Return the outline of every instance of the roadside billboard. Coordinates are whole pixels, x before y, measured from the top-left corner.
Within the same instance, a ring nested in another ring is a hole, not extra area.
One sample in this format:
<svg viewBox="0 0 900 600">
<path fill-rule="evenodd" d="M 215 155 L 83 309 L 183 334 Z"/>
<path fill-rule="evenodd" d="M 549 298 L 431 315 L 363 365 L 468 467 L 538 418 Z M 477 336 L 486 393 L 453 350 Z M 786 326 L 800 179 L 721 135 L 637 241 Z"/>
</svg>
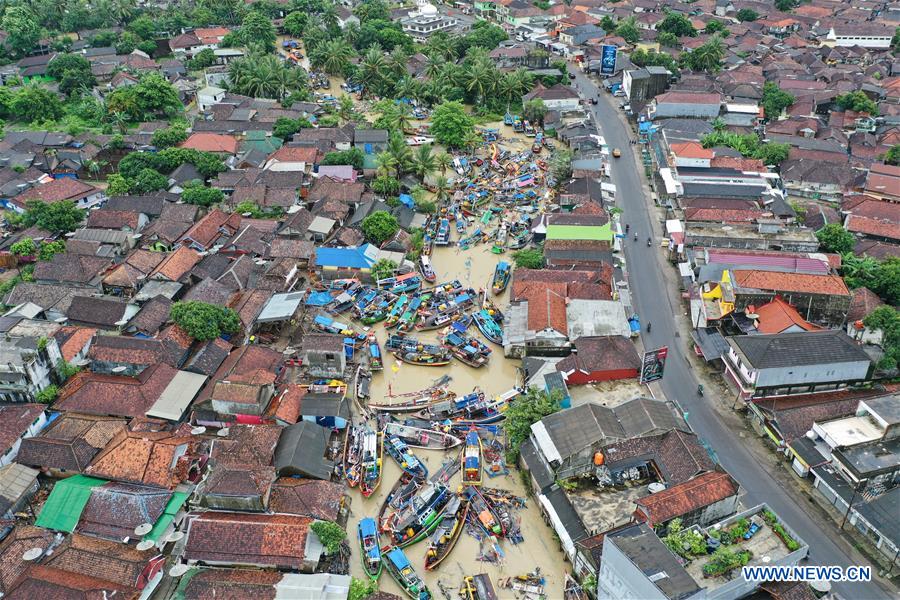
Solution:
<svg viewBox="0 0 900 600">
<path fill-rule="evenodd" d="M 642 384 L 647 383 L 661 379 L 663 376 L 668 349 L 665 345 L 663 347 L 645 352 L 643 357 L 640 381 Z"/>
</svg>

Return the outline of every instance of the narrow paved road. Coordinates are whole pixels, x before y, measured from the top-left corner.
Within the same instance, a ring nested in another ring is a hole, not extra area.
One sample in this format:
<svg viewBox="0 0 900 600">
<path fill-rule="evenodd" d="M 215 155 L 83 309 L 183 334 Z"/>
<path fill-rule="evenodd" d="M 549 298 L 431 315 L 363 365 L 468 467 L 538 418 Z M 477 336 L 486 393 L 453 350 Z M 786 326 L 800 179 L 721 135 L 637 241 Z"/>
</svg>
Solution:
<svg viewBox="0 0 900 600">
<path fill-rule="evenodd" d="M 669 351 L 661 386 L 667 398 L 676 401 L 687 414 L 688 420 L 695 432 L 712 447 L 724 468 L 739 481 L 746 494 L 744 501 L 751 506 L 765 502 L 796 531 L 810 547 L 809 564 L 847 566 L 855 563 L 832 539 L 836 528 L 829 523 L 821 527 L 778 483 L 739 440 L 737 432 L 729 429 L 706 400 L 696 394 L 698 383 L 686 358 L 687 343 L 683 337 L 676 337 L 677 328 L 674 316 L 684 309 L 670 300 L 658 255 L 662 231 L 656 216 L 650 211 L 642 184 L 642 166 L 636 163 L 630 144 L 630 132 L 620 120 L 615 98 L 601 89 L 581 71 L 576 70 L 576 83 L 583 96 L 594 97 L 600 94 L 600 103 L 591 106 L 594 120 L 609 147 L 621 149 L 621 158 L 613 159 L 612 182 L 617 186 L 617 198 L 624 222 L 630 224 L 630 236 L 624 245 L 633 306 L 644 328 L 642 339 L 646 349 L 668 346 Z M 876 584 L 834 583 L 834 589 L 846 598 L 856 600 L 889 598 L 893 596 Z M 647 323 L 653 323 L 651 334 L 646 333 Z M 647 248 L 646 240 L 649 235 L 654 242 Z M 638 234 L 638 242 L 633 241 L 634 232 Z"/>
</svg>

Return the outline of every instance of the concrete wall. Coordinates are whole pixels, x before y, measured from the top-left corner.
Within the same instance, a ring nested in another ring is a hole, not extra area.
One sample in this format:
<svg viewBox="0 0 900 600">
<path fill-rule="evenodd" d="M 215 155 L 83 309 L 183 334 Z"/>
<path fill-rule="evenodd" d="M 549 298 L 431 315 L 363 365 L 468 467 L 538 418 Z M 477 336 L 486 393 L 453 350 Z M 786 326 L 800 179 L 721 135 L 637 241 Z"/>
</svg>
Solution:
<svg viewBox="0 0 900 600">
<path fill-rule="evenodd" d="M 759 370 L 756 387 L 775 387 L 791 385 L 804 385 L 826 383 L 840 383 L 864 380 L 867 374 L 870 365 L 869 361 L 857 361 L 826 364 L 808 365 L 797 367 L 785 367 Z"/>
<path fill-rule="evenodd" d="M 658 103 L 652 118 L 680 117 L 714 119 L 719 115 L 720 109 L 720 105 L 700 104 L 691 104 L 668 102 Z"/>
<path fill-rule="evenodd" d="M 597 597 L 604 600 L 668 600 L 664 594 L 652 583 L 644 573 L 606 537 L 603 546 L 602 560 L 597 578 L 598 582 Z M 695 595 L 695 599 L 703 597 Z"/>
</svg>

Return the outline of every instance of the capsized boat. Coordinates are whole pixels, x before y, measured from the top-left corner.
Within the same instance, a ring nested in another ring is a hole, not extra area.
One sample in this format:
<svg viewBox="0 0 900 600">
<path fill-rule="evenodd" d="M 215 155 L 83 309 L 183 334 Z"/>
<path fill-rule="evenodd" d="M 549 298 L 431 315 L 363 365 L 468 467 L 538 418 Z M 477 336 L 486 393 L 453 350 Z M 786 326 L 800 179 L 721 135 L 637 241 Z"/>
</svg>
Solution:
<svg viewBox="0 0 900 600">
<path fill-rule="evenodd" d="M 464 495 L 469 501 L 470 505 L 470 509 L 476 517 L 478 524 L 482 528 L 490 535 L 496 535 L 501 536 L 505 533 L 500 524 L 500 520 L 492 507 L 488 503 L 477 487 L 469 486 L 464 491 Z"/>
<path fill-rule="evenodd" d="M 424 479 L 428 477 L 428 471 L 426 465 L 413 455 L 410 451 L 406 443 L 397 436 L 385 434 L 385 445 L 388 453 L 404 471 L 417 478 Z"/>
<path fill-rule="evenodd" d="M 424 280 L 429 283 L 433 283 L 436 279 L 436 274 L 431 264 L 429 256 L 422 254 L 419 260 L 419 268 Z"/>
<path fill-rule="evenodd" d="M 441 431 L 410 426 L 394 422 L 389 422 L 385 424 L 385 434 L 389 436 L 394 436 L 405 442 L 408 446 L 425 449 L 440 450 L 446 450 L 462 444 L 461 439 L 448 433 Z"/>
<path fill-rule="evenodd" d="M 382 569 L 382 558 L 381 549 L 379 545 L 377 527 L 374 519 L 368 517 L 361 520 L 358 526 L 358 536 L 360 547 L 363 568 L 368 576 L 375 580 L 379 579 Z"/>
<path fill-rule="evenodd" d="M 500 294 L 507 288 L 511 275 L 511 267 L 509 263 L 505 261 L 499 261 L 495 268 L 492 285 L 492 290 L 494 294 Z"/>
<path fill-rule="evenodd" d="M 503 343 L 503 331 L 501 325 L 491 316 L 487 310 L 483 309 L 473 314 L 473 318 L 478 329 L 488 340 L 499 345 Z"/>
<path fill-rule="evenodd" d="M 363 436 L 362 449 L 360 489 L 364 497 L 370 497 L 377 489 L 380 484 L 382 478 L 383 444 L 383 437 L 381 433 L 375 431 L 368 426 L 366 426 Z"/>
<path fill-rule="evenodd" d="M 434 530 L 445 507 L 450 500 L 454 496 L 444 484 L 432 482 L 425 482 L 405 506 L 388 516 L 385 520 L 385 531 L 390 537 L 393 543 L 400 547 L 405 547 L 422 540 Z"/>
<path fill-rule="evenodd" d="M 461 459 L 462 475 L 463 484 L 474 485 L 474 486 L 481 485 L 482 479 L 482 444 L 476 428 L 472 427 L 466 435 L 465 444 Z"/>
<path fill-rule="evenodd" d="M 444 512 L 437 526 L 431 535 L 429 545 L 425 557 L 425 570 L 431 570 L 437 567 L 450 553 L 454 547 L 465 525 L 469 503 L 455 494 L 445 507 Z"/>
<path fill-rule="evenodd" d="M 498 597 L 491 581 L 487 574 L 479 574 L 472 576 L 465 576 L 463 583 L 459 589 L 459 593 L 464 600 L 498 600 Z"/>
<path fill-rule="evenodd" d="M 432 600 L 432 595 L 423 581 L 420 577 L 414 570 L 405 554 L 401 548 L 392 548 L 386 552 L 384 565 L 387 571 L 403 590 L 406 595 L 413 600 Z"/>
</svg>

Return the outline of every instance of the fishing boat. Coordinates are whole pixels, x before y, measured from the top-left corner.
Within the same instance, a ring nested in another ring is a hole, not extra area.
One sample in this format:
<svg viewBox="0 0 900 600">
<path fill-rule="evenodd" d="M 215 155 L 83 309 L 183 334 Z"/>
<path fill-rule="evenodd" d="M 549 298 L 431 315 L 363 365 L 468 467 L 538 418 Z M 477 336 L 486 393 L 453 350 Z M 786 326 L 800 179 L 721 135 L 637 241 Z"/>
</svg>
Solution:
<svg viewBox="0 0 900 600">
<path fill-rule="evenodd" d="M 503 341 L 503 331 L 501 326 L 492 316 L 487 310 L 483 309 L 472 315 L 476 325 L 480 332 L 491 342 L 502 345 Z"/>
<path fill-rule="evenodd" d="M 473 405 L 466 408 L 462 413 L 451 419 L 453 428 L 457 430 L 464 427 L 471 426 L 483 426 L 497 423 L 505 418 L 505 411 L 509 404 L 509 400 L 503 396 L 490 399 L 486 398 Z"/>
<path fill-rule="evenodd" d="M 398 294 L 417 291 L 422 286 L 422 280 L 417 273 L 411 272 L 404 274 L 379 280 L 375 283 L 379 289 L 385 290 L 394 294 Z"/>
<path fill-rule="evenodd" d="M 380 484 L 383 470 L 382 466 L 383 454 L 383 436 L 379 433 L 366 426 L 363 433 L 362 446 L 361 471 L 360 489 L 364 497 L 369 497 L 376 491 Z"/>
<path fill-rule="evenodd" d="M 438 421 L 451 420 L 466 413 L 467 409 L 471 407 L 479 406 L 484 402 L 485 398 L 483 392 L 478 391 L 475 391 L 460 398 L 453 398 L 437 402 L 431 403 L 415 414 L 416 418 L 432 421 Z"/>
<path fill-rule="evenodd" d="M 360 547 L 363 568 L 368 576 L 375 580 L 379 579 L 382 569 L 382 560 L 381 549 L 379 545 L 377 527 L 374 519 L 370 518 L 363 518 L 358 525 L 358 536 Z"/>
<path fill-rule="evenodd" d="M 425 570 L 431 570 L 437 567 L 451 552 L 464 528 L 469 506 L 468 502 L 455 494 L 445 507 L 444 512 L 437 526 L 431 535 L 429 545 L 425 555 Z"/>
<path fill-rule="evenodd" d="M 473 336 L 469 336 L 464 333 L 465 329 L 465 325 L 454 322 L 451 325 L 448 332 L 442 338 L 443 342 L 451 351 L 454 356 L 463 363 L 476 368 L 486 365 L 492 351 L 488 346 Z"/>
<path fill-rule="evenodd" d="M 486 292 L 482 292 L 482 297 L 481 308 L 487 311 L 488 315 L 493 318 L 493 320 L 502 325 L 505 319 L 504 315 L 494 303 L 490 297 Z"/>
<path fill-rule="evenodd" d="M 500 521 L 494 510 L 488 503 L 480 491 L 475 487 L 470 485 L 464 491 L 465 497 L 469 500 L 470 506 L 470 511 L 474 514 L 479 525 L 487 534 L 500 536 L 505 533 L 500 524 Z"/>
<path fill-rule="evenodd" d="M 386 438 L 385 445 L 388 453 L 403 470 L 416 478 L 425 479 L 428 475 L 427 467 L 414 455 L 410 451 L 406 443 L 401 439 L 394 435 L 384 434 Z"/>
<path fill-rule="evenodd" d="M 465 576 L 462 584 L 458 592 L 464 600 L 498 600 L 498 597 L 488 574 L 478 574 L 473 576 Z"/>
<path fill-rule="evenodd" d="M 526 230 L 518 233 L 511 238 L 508 247 L 511 249 L 516 250 L 524 248 L 531 242 L 532 236 L 530 231 Z"/>
<path fill-rule="evenodd" d="M 493 245 L 491 251 L 496 254 L 504 253 L 506 250 L 506 246 L 508 239 L 508 231 L 506 222 L 504 221 L 499 226 L 495 236 L 495 240 Z"/>
<path fill-rule="evenodd" d="M 462 212 L 461 210 L 457 210 L 455 220 L 455 227 L 458 235 L 461 237 L 465 234 L 468 227 L 468 220 Z"/>
<path fill-rule="evenodd" d="M 354 347 L 359 347 L 368 340 L 366 334 L 358 333 L 346 324 L 335 320 L 329 316 L 325 315 L 318 315 L 314 318 L 313 325 L 317 330 L 333 334 L 341 335 L 346 338 L 352 338 Z"/>
<path fill-rule="evenodd" d="M 419 314 L 419 310 L 423 301 L 422 297 L 414 296 L 407 306 L 405 310 L 395 324 L 391 325 L 386 324 L 387 327 L 397 326 L 399 332 L 408 332 L 414 329 L 415 324 Z"/>
<path fill-rule="evenodd" d="M 495 269 L 492 285 L 492 290 L 495 295 L 503 292 L 507 287 L 509 283 L 511 275 L 511 267 L 509 263 L 505 261 L 499 261 Z"/>
<path fill-rule="evenodd" d="M 359 318 L 362 323 L 366 325 L 371 325 L 377 323 L 386 319 L 393 304 L 397 301 L 398 297 L 390 291 L 382 291 L 372 303 L 363 311 L 359 314 Z"/>
<path fill-rule="evenodd" d="M 508 507 L 508 501 L 502 497 L 492 497 L 486 492 L 483 497 L 496 516 L 502 530 L 502 535 L 506 535 L 510 533 L 513 524 L 512 517 Z"/>
<path fill-rule="evenodd" d="M 403 590 L 406 595 L 413 600 L 432 600 L 432 595 L 423 581 L 414 570 L 404 552 L 399 548 L 392 548 L 386 552 L 385 559 L 385 567 L 391 576 Z"/>
<path fill-rule="evenodd" d="M 444 388 L 438 390 L 428 391 L 415 399 L 401 402 L 389 403 L 369 404 L 368 407 L 377 411 L 391 413 L 415 412 L 431 405 L 432 404 L 454 398 L 457 394 Z"/>
<path fill-rule="evenodd" d="M 360 401 L 365 401 L 370 397 L 370 393 L 372 376 L 370 372 L 364 369 L 361 366 L 357 369 L 355 385 L 356 398 Z"/>
<path fill-rule="evenodd" d="M 440 517 L 449 501 L 454 496 L 445 485 L 433 482 L 425 482 L 405 506 L 388 516 L 385 521 L 385 531 L 390 537 L 393 543 L 400 547 L 406 547 L 424 539 L 437 527 Z"/>
<path fill-rule="evenodd" d="M 404 311 L 409 298 L 407 294 L 402 294 L 394 304 L 392 307 L 385 320 L 385 327 L 391 327 L 397 323 Z"/>
<path fill-rule="evenodd" d="M 359 295 L 354 305 L 354 310 L 357 314 L 361 314 L 374 302 L 378 295 L 378 290 L 372 288 L 368 288 Z"/>
<path fill-rule="evenodd" d="M 421 487 L 422 481 L 415 478 L 404 472 L 395 484 L 385 499 L 380 507 L 377 520 L 379 531 L 387 531 L 385 515 L 389 509 L 395 511 L 405 506 Z"/>
<path fill-rule="evenodd" d="M 367 340 L 369 352 L 369 367 L 371 371 L 381 371 L 383 368 L 383 363 L 381 351 L 378 341 L 374 333 L 370 333 L 367 337 Z"/>
<path fill-rule="evenodd" d="M 439 224 L 435 241 L 435 245 L 440 246 L 445 246 L 449 244 L 450 238 L 450 228 L 449 219 L 445 218 L 440 218 Z"/>
<path fill-rule="evenodd" d="M 433 367 L 448 365 L 453 356 L 447 348 L 440 346 L 426 344 L 420 346 L 414 350 L 400 350 L 393 352 L 394 356 L 399 360 L 408 364 Z"/>
<path fill-rule="evenodd" d="M 429 283 L 433 283 L 436 279 L 436 274 L 431 264 L 429 256 L 422 254 L 419 259 L 419 268 L 424 280 Z"/>
<path fill-rule="evenodd" d="M 347 429 L 345 437 L 342 468 L 344 476 L 350 488 L 354 487 L 360 483 L 362 471 L 361 461 L 363 450 L 363 426 L 353 425 Z"/>
<path fill-rule="evenodd" d="M 482 477 L 482 444 L 476 428 L 472 427 L 466 435 L 465 446 L 461 459 L 462 473 L 462 480 L 464 484 L 476 486 L 481 485 Z"/>
<path fill-rule="evenodd" d="M 394 422 L 388 422 L 385 426 L 385 435 L 396 437 L 411 447 L 435 450 L 446 450 L 462 444 L 461 439 L 448 433 L 434 429 L 428 429 L 409 426 Z"/>
</svg>

